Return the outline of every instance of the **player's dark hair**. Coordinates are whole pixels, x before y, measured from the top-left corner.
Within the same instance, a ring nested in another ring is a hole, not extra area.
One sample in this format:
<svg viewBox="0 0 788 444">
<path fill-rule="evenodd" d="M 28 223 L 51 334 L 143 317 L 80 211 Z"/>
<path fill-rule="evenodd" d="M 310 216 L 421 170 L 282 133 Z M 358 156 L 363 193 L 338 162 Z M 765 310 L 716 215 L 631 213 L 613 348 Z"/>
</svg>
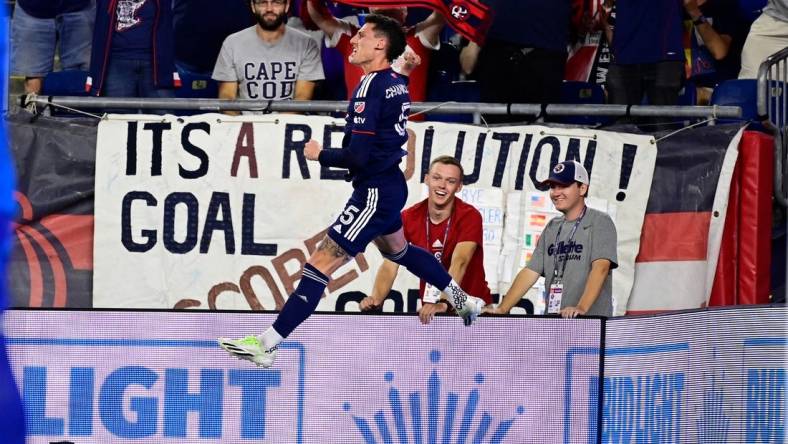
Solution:
<svg viewBox="0 0 788 444">
<path fill-rule="evenodd" d="M 388 42 L 386 50 L 386 57 L 391 63 L 405 51 L 406 43 L 406 36 L 401 24 L 389 17 L 378 14 L 368 14 L 365 19 L 365 23 L 371 23 L 374 27 L 374 33 L 376 37 L 385 36 Z"/>
<path fill-rule="evenodd" d="M 463 181 L 464 179 L 464 170 L 462 165 L 459 160 L 452 156 L 446 155 L 442 155 L 432 160 L 429 167 L 430 171 L 434 165 L 438 163 L 447 165 L 451 165 L 455 166 L 459 169 L 460 173 L 460 180 Z"/>
</svg>

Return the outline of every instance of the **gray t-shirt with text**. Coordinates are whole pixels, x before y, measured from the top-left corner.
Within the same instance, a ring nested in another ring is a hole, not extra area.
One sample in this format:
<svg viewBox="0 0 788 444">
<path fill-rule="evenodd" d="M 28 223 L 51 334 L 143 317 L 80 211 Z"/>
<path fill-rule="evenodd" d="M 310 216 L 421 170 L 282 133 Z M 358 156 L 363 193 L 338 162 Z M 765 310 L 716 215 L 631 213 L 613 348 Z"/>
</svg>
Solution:
<svg viewBox="0 0 788 444">
<path fill-rule="evenodd" d="M 289 100 L 294 98 L 295 84 L 296 80 L 316 81 L 324 78 L 320 51 L 314 40 L 305 33 L 286 25 L 284 35 L 273 44 L 265 42 L 257 34 L 255 25 L 230 35 L 224 41 L 211 78 L 220 82 L 239 82 L 238 99 Z"/>
<path fill-rule="evenodd" d="M 566 221 L 564 216 L 555 217 L 547 224 L 538 241 L 535 250 L 526 267 L 545 277 L 545 288 L 549 288 L 554 279 L 554 270 L 561 274 L 564 258 L 567 260 L 562 282 L 563 290 L 561 308 L 577 305 L 583 293 L 593 260 L 606 259 L 611 260 L 611 270 L 617 267 L 617 236 L 615 226 L 611 218 L 605 213 L 588 207 L 574 234 L 574 238 L 569 239 L 576 221 Z M 612 316 L 612 273 L 608 273 L 599 296 L 589 309 L 586 315 Z M 557 240 L 560 226 L 560 236 Z"/>
</svg>

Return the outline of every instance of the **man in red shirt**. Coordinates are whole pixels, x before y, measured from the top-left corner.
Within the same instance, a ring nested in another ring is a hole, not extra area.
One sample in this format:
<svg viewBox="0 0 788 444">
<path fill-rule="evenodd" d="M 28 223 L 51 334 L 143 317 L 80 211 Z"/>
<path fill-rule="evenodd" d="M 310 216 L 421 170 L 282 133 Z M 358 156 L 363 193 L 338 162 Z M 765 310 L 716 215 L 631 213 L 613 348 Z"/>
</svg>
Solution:
<svg viewBox="0 0 788 444">
<path fill-rule="evenodd" d="M 432 161 L 424 181 L 430 191 L 427 198 L 403 211 L 402 215 L 405 237 L 409 243 L 424 248 L 433 253 L 463 290 L 484 300 L 488 304 L 492 302 L 491 293 L 487 285 L 483 264 L 482 231 L 482 216 L 478 210 L 454 196 L 462 187 L 464 172 L 458 160 L 450 156 L 440 156 Z M 361 311 L 376 309 L 380 307 L 391 289 L 399 267 L 396 263 L 385 260 L 378 271 L 372 293 L 360 302 Z M 419 282 L 423 305 L 418 315 L 423 324 L 428 324 L 436 313 L 448 312 L 449 304 L 438 300 L 440 292 L 433 290 L 425 292 L 425 281 Z M 431 292 L 438 297 L 432 300 Z"/>
<path fill-rule="evenodd" d="M 391 65 L 394 70 L 401 73 L 398 68 L 406 58 L 408 52 L 414 53 L 420 60 L 420 64 L 410 74 L 408 87 L 412 102 L 423 102 L 426 98 L 426 90 L 430 56 L 431 51 L 440 49 L 440 33 L 445 23 L 445 18 L 436 10 L 428 18 L 407 30 L 406 39 L 407 44 L 405 53 Z M 350 41 L 359 28 L 355 25 L 343 20 L 338 19 L 332 15 L 322 0 L 308 0 L 307 5 L 309 15 L 312 21 L 326 34 L 326 47 L 336 47 L 344 57 L 344 75 L 349 97 L 364 73 L 359 67 L 350 63 L 348 58 L 352 52 Z M 385 15 L 394 19 L 404 25 L 407 14 L 407 8 L 377 8 L 371 7 L 370 13 Z"/>
</svg>

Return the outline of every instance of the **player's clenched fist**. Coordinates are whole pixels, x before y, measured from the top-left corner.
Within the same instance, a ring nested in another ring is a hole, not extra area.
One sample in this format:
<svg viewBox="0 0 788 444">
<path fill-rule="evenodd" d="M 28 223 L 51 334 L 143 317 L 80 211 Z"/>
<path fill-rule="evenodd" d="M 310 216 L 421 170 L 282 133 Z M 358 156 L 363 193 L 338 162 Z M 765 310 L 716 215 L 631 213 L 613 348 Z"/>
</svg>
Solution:
<svg viewBox="0 0 788 444">
<path fill-rule="evenodd" d="M 406 50 L 399 59 L 395 61 L 395 65 L 399 73 L 406 76 L 410 76 L 414 69 L 421 64 L 421 57 L 411 50 L 407 48 Z"/>
<path fill-rule="evenodd" d="M 304 147 L 304 154 L 307 159 L 315 161 L 318 160 L 319 155 L 322 149 L 321 144 L 313 139 L 307 142 Z"/>
</svg>

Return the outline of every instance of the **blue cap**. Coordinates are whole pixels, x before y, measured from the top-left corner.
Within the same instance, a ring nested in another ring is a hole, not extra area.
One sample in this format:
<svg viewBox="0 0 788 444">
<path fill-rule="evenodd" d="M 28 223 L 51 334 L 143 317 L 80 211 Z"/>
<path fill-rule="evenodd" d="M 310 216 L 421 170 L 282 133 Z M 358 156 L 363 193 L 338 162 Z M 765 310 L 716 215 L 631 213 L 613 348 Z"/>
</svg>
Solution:
<svg viewBox="0 0 788 444">
<path fill-rule="evenodd" d="M 541 183 L 546 184 L 555 183 L 563 185 L 568 185 L 577 182 L 585 184 L 589 184 L 589 177 L 587 172 L 583 165 L 576 161 L 572 160 L 568 160 L 557 164 L 553 168 L 548 178 Z"/>
</svg>

